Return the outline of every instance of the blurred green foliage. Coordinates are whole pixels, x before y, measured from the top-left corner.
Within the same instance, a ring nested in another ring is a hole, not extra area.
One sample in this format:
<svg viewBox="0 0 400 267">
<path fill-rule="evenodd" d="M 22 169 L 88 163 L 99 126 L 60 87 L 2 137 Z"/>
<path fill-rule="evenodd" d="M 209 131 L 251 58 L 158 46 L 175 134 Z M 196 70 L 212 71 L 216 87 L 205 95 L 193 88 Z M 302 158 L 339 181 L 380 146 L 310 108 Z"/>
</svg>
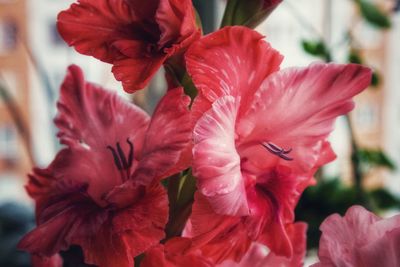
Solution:
<svg viewBox="0 0 400 267">
<path fill-rule="evenodd" d="M 394 163 L 383 151 L 379 150 L 363 149 L 359 149 L 358 151 L 358 155 L 363 166 L 365 168 L 375 167 L 379 167 L 379 166 L 388 168 L 390 170 L 395 170 L 396 168 L 395 164 Z"/>
<path fill-rule="evenodd" d="M 376 4 L 373 3 L 369 0 L 355 0 L 358 5 L 360 9 L 361 14 L 365 20 L 374 26 L 382 29 L 386 29 L 391 27 L 391 22 L 387 15 L 378 8 Z"/>
<path fill-rule="evenodd" d="M 334 179 L 328 179 L 319 181 L 317 185 L 306 189 L 301 198 L 295 210 L 296 216 L 296 221 L 304 221 L 308 223 L 308 227 L 307 234 L 308 238 L 307 243 L 308 249 L 317 248 L 318 246 L 321 233 L 319 230 L 321 223 L 330 215 L 337 213 L 343 216 L 349 207 L 356 204 L 361 205 L 365 202 L 359 197 L 354 187 L 345 186 L 341 181 L 339 177 Z M 372 205 L 374 212 L 395 208 L 400 208 L 400 200 L 384 189 L 374 189 L 376 190 L 366 192 L 366 196 Z"/>
<path fill-rule="evenodd" d="M 319 57 L 324 60 L 328 62 L 331 61 L 331 56 L 329 51 L 327 47 L 323 41 L 321 40 L 313 41 L 307 40 L 303 40 L 302 42 L 302 46 L 304 50 L 305 51 L 309 54 L 314 56 Z"/>
</svg>

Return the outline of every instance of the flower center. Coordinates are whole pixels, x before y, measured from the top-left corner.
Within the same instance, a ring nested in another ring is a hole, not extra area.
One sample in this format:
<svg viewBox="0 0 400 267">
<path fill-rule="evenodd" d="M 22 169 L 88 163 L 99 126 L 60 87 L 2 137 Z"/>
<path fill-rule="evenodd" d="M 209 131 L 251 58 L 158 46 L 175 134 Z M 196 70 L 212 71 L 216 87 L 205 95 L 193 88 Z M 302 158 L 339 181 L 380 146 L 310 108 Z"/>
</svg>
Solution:
<svg viewBox="0 0 400 267">
<path fill-rule="evenodd" d="M 117 167 L 121 174 L 121 177 L 123 181 L 125 181 L 129 179 L 130 174 L 130 170 L 133 164 L 134 156 L 134 146 L 132 142 L 128 138 L 126 141 L 129 146 L 129 152 L 127 158 L 119 142 L 116 143 L 116 148 L 113 147 L 109 145 L 106 148 L 110 150 L 112 154 L 115 166 Z"/>
<path fill-rule="evenodd" d="M 290 148 L 286 150 L 270 142 L 265 142 L 260 144 L 265 148 L 271 153 L 285 160 L 290 161 L 294 159 L 288 156 L 288 155 L 292 150 L 292 148 Z"/>
</svg>

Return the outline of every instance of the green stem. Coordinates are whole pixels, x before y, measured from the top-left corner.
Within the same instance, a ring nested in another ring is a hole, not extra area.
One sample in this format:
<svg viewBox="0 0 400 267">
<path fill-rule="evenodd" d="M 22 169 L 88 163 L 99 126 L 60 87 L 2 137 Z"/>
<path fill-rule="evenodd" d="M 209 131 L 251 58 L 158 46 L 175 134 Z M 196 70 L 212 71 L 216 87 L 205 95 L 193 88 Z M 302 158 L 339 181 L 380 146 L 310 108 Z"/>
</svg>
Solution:
<svg viewBox="0 0 400 267">
<path fill-rule="evenodd" d="M 345 116 L 349 131 L 351 146 L 351 154 L 352 170 L 352 174 L 354 182 L 354 187 L 356 191 L 356 198 L 359 203 L 367 208 L 371 209 L 371 204 L 367 196 L 367 192 L 364 190 L 363 183 L 363 172 L 361 168 L 361 160 L 359 154 L 359 148 L 355 139 L 355 135 L 354 130 L 352 126 L 350 117 L 348 114 Z"/>
<path fill-rule="evenodd" d="M 233 21 L 235 14 L 234 15 L 237 6 L 238 4 L 238 0 L 228 0 L 224 13 L 223 18 L 221 23 L 220 28 L 222 28 L 226 26 L 230 26 L 233 25 Z"/>
<path fill-rule="evenodd" d="M 191 173 L 190 169 L 187 174 L 182 176 L 175 176 L 171 177 L 168 186 L 168 194 L 170 206 L 169 216 L 169 220 L 166 227 L 166 240 L 176 236 L 180 236 L 187 221 L 191 213 L 191 210 L 194 199 L 194 193 L 196 189 L 196 183 L 194 178 Z"/>
</svg>

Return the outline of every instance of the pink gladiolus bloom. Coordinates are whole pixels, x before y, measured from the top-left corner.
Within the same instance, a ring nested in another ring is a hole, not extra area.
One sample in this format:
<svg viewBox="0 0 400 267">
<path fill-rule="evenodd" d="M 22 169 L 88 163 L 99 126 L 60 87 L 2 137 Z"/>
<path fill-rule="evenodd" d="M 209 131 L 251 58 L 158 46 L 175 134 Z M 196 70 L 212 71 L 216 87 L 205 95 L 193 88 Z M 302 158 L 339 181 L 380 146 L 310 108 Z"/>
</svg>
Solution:
<svg viewBox="0 0 400 267">
<path fill-rule="evenodd" d="M 121 81 L 126 92 L 133 92 L 146 86 L 155 73 L 169 58 L 180 54 L 194 41 L 200 37 L 200 31 L 196 25 L 195 15 L 191 0 L 103 0 L 79 0 L 77 4 L 72 4 L 69 9 L 60 13 L 58 17 L 58 29 L 61 35 L 70 46 L 74 46 L 77 51 L 83 54 L 92 56 L 102 61 L 113 64 L 112 72 L 117 80 Z"/>
<path fill-rule="evenodd" d="M 322 224 L 320 228 L 322 232 L 318 253 L 320 262 L 311 266 L 316 267 L 353 267 L 400 266 L 400 214 L 387 219 L 383 219 L 377 216 L 360 206 L 352 206 L 346 213 L 344 217 L 340 217 L 340 215 L 336 214 L 329 216 Z"/>
<path fill-rule="evenodd" d="M 19 244 L 20 248 L 41 256 L 49 257 L 75 244 L 82 248 L 86 263 L 104 267 L 133 267 L 133 258 L 159 242 L 164 236 L 164 227 L 168 218 L 168 202 L 166 193 L 159 182 L 162 178 L 187 168 L 191 157 L 183 154 L 191 139 L 188 105 L 191 100 L 183 94 L 183 88 L 171 89 L 160 102 L 152 118 L 135 106 L 127 103 L 115 94 L 107 91 L 95 85 L 85 82 L 81 70 L 75 66 L 71 66 L 62 87 L 58 108 L 59 113 L 55 120 L 59 130 L 58 137 L 67 147 L 60 151 L 48 168 L 34 170 L 26 190 L 36 202 L 37 228 L 26 235 Z"/>
<path fill-rule="evenodd" d="M 216 214 L 231 216 L 232 220 L 240 221 L 239 231 L 244 232 L 251 241 L 258 241 L 266 245 L 276 254 L 290 257 L 293 249 L 285 229 L 286 225 L 293 222 L 293 211 L 299 195 L 312 180 L 312 176 L 318 167 L 332 160 L 334 156 L 327 139 L 336 118 L 350 111 L 354 106 L 351 98 L 370 85 L 371 71 L 363 66 L 352 64 L 345 65 L 317 63 L 305 68 L 291 68 L 279 71 L 279 65 L 283 57 L 263 40 L 263 36 L 245 27 L 227 27 L 219 31 L 209 35 L 192 45 L 186 54 L 187 67 L 194 83 L 200 92 L 193 105 L 193 117 L 197 121 L 194 129 L 193 172 L 198 179 L 198 188 Z M 222 239 L 227 237 L 228 232 L 221 228 L 219 234 L 200 227 L 193 234 Z M 199 211 L 192 214 L 191 221 L 194 226 L 206 221 L 200 217 L 211 214 Z M 194 210 L 201 206 L 206 204 L 195 204 Z"/>
<path fill-rule="evenodd" d="M 263 245 L 259 243 L 253 243 L 242 259 L 239 263 L 231 260 L 224 261 L 222 264 L 217 265 L 217 267 L 265 267 L 269 266 L 278 267 L 298 267 L 303 266 L 303 262 L 306 252 L 306 233 L 307 225 L 304 223 L 294 223 L 288 230 L 292 243 L 295 244 L 294 251 L 292 258 L 288 258 L 277 255 L 271 252 Z"/>
</svg>

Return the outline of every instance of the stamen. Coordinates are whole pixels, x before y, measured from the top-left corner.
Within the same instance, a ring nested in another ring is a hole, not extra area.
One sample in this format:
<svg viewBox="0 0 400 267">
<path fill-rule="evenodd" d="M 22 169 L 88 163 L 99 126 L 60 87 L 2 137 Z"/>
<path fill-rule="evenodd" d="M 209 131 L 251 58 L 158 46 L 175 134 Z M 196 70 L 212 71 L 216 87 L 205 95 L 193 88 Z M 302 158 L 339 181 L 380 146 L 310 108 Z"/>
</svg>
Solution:
<svg viewBox="0 0 400 267">
<path fill-rule="evenodd" d="M 122 163 L 123 168 L 126 169 L 128 168 L 128 163 L 125 156 L 123 151 L 121 147 L 119 142 L 117 142 L 116 145 L 118 151 L 119 157 Z"/>
<path fill-rule="evenodd" d="M 292 148 L 290 148 L 286 150 L 270 142 L 266 142 L 268 143 L 261 143 L 261 145 L 265 148 L 271 153 L 285 160 L 290 161 L 294 159 L 286 155 L 289 154 L 292 150 Z"/>
<path fill-rule="evenodd" d="M 108 149 L 112 152 L 112 154 L 116 167 L 117 165 L 118 170 L 122 170 L 123 169 L 119 158 L 114 148 L 108 145 L 107 148 Z"/>
<path fill-rule="evenodd" d="M 118 170 L 125 170 L 129 171 L 133 164 L 134 156 L 134 146 L 132 142 L 128 139 L 125 141 L 129 144 L 129 149 L 128 160 L 119 142 L 116 143 L 116 149 L 109 145 L 107 147 L 112 153 L 113 158 L 116 166 L 117 166 Z"/>
<path fill-rule="evenodd" d="M 126 141 L 127 142 L 130 148 L 129 150 L 128 159 L 128 166 L 131 167 L 133 163 L 134 157 L 134 146 L 133 144 L 129 139 L 128 137 Z"/>
</svg>

